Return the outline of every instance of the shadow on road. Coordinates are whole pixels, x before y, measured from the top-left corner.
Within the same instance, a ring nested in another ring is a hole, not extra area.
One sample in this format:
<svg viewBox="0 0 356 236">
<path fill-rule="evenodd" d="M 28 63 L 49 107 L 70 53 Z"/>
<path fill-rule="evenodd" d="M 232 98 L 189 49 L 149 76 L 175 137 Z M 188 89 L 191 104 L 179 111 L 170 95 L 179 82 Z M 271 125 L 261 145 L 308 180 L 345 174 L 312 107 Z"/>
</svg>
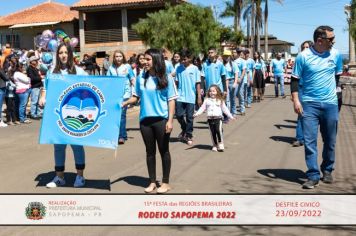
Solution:
<svg viewBox="0 0 356 236">
<path fill-rule="evenodd" d="M 271 136 L 270 139 L 271 139 L 278 142 L 283 142 L 291 144 L 295 141 L 295 138 L 293 137 L 277 136 Z"/>
<path fill-rule="evenodd" d="M 290 120 L 286 119 L 288 120 L 284 120 L 285 122 L 297 124 L 297 120 Z"/>
<path fill-rule="evenodd" d="M 305 182 L 306 176 L 304 172 L 300 170 L 296 169 L 261 169 L 256 171 L 258 172 L 258 173 L 270 178 L 277 179 L 285 180 L 285 181 L 297 183 L 302 185 Z"/>
<path fill-rule="evenodd" d="M 199 145 L 195 145 L 186 149 L 186 150 L 195 149 L 210 150 L 212 149 L 212 146 L 211 145 L 197 144 Z"/>
<path fill-rule="evenodd" d="M 84 188 L 98 189 L 111 191 L 110 183 L 110 179 L 104 180 L 100 180 L 86 179 Z M 35 179 L 35 181 L 38 181 L 36 187 L 45 187 L 47 183 L 48 183 L 53 179 L 55 175 L 55 171 L 51 171 L 53 172 L 42 173 L 38 175 Z M 60 187 L 69 187 L 73 188 L 73 186 L 77 173 L 67 172 L 64 175 L 66 181 L 65 185 Z"/>
<path fill-rule="evenodd" d="M 127 131 L 140 131 L 140 128 L 127 128 Z"/>
<path fill-rule="evenodd" d="M 181 142 L 181 139 L 177 137 L 170 137 L 170 141 L 168 141 L 174 143 L 177 142 Z"/>
<path fill-rule="evenodd" d="M 288 125 L 278 124 L 273 125 L 279 129 L 286 128 L 296 129 L 296 126 L 292 125 Z"/>
<path fill-rule="evenodd" d="M 203 124 L 207 124 L 207 121 L 198 121 L 196 122 L 195 123 Z"/>
<path fill-rule="evenodd" d="M 149 184 L 149 179 L 144 177 L 138 176 L 127 176 L 116 179 L 110 183 L 113 184 L 117 182 L 123 181 L 131 185 L 136 186 L 143 187 L 147 187 Z M 157 185 L 159 184 L 157 183 L 156 183 Z"/>
<path fill-rule="evenodd" d="M 209 129 L 209 127 L 207 126 L 195 126 L 192 128 L 197 129 Z"/>
</svg>

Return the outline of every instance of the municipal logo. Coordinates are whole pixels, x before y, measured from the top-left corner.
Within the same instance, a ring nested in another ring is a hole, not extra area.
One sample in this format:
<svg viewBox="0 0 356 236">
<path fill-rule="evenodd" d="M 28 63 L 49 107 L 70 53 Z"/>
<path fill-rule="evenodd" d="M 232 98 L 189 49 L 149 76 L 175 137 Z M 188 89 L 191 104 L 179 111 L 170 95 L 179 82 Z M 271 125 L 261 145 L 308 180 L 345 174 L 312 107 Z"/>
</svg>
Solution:
<svg viewBox="0 0 356 236">
<path fill-rule="evenodd" d="M 102 111 L 102 107 L 105 102 L 104 94 L 94 85 L 90 83 L 83 82 L 81 83 L 77 83 L 70 86 L 63 91 L 58 100 L 60 105 L 55 111 L 59 118 L 57 121 L 57 124 L 62 131 L 68 135 L 74 137 L 80 138 L 88 136 L 94 133 L 100 126 L 99 122 L 98 122 L 100 118 L 106 115 L 106 111 Z"/>
<path fill-rule="evenodd" d="M 30 202 L 26 208 L 25 213 L 25 214 L 28 219 L 35 220 L 39 220 L 44 218 L 46 214 L 46 207 L 40 202 Z"/>
</svg>

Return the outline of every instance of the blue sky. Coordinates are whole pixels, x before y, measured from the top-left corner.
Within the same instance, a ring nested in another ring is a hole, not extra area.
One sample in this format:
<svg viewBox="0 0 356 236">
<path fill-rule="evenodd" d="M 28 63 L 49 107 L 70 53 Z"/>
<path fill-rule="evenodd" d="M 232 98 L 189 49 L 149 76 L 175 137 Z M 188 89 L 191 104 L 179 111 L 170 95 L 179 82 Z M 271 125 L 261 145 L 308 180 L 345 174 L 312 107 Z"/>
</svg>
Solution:
<svg viewBox="0 0 356 236">
<path fill-rule="evenodd" d="M 313 30 L 320 25 L 329 25 L 335 29 L 336 41 L 335 47 L 341 51 L 341 53 L 348 53 L 348 36 L 346 18 L 344 11 L 344 6 L 350 3 L 350 0 L 284 0 L 283 6 L 273 0 L 269 0 L 269 34 L 273 34 L 282 40 L 293 42 L 297 46 L 292 48 L 292 52 L 297 52 L 300 44 L 306 40 L 312 40 Z M 13 0 L 9 1 L 2 1 L 0 9 L 0 15 L 3 16 L 16 11 L 44 2 L 45 0 Z M 199 4 L 205 6 L 215 6 L 218 14 L 224 9 L 224 0 L 188 0 L 195 4 Z M 57 0 L 55 1 L 70 5 L 79 1 L 77 0 Z M 218 19 L 226 25 L 232 25 L 232 19 Z M 243 28 L 246 28 L 246 22 L 241 22 Z"/>
</svg>

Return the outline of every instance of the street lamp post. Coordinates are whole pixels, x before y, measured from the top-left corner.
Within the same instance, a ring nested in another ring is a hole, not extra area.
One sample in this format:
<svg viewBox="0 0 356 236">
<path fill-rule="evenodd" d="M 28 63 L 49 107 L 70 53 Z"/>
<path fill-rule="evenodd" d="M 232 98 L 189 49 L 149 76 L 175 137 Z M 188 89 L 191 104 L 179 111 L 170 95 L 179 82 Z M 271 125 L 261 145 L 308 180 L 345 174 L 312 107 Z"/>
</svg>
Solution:
<svg viewBox="0 0 356 236">
<path fill-rule="evenodd" d="M 346 18 L 348 23 L 349 35 L 349 72 L 352 74 L 356 74 L 356 70 L 355 53 L 355 43 L 350 31 L 351 21 L 351 6 L 349 5 L 345 5 L 344 9 L 345 9 Z"/>
</svg>

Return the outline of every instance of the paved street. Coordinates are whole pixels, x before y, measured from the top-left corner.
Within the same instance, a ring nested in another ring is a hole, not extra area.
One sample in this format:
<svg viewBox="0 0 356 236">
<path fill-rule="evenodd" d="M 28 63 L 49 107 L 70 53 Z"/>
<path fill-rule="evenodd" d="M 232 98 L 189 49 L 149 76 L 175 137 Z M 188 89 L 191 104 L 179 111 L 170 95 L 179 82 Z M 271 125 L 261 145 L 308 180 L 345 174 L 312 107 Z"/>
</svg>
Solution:
<svg viewBox="0 0 356 236">
<path fill-rule="evenodd" d="M 356 89 L 351 86 L 346 86 L 343 92 L 344 104 L 341 110 L 337 143 L 336 168 L 334 173 L 335 183 L 331 185 L 321 184 L 315 190 L 305 190 L 300 187 L 305 179 L 304 147 L 290 147 L 295 135 L 296 119 L 290 99 L 273 98 L 273 86 L 268 86 L 266 99 L 261 103 L 255 103 L 252 108 L 248 109 L 245 117 L 238 116 L 237 120 L 224 126 L 225 152 L 217 153 L 211 151 L 211 143 L 208 129 L 204 115 L 195 120 L 194 131 L 194 146 L 187 146 L 176 139 L 179 132 L 178 122 L 176 121 L 171 139 L 170 148 L 172 157 L 171 184 L 173 188 L 172 193 L 341 193 L 356 193 Z M 40 122 L 35 120 L 32 124 L 0 129 L 0 145 L 1 149 L 0 168 L 1 178 L 0 193 L 108 193 L 132 193 L 143 194 L 143 187 L 148 184 L 144 145 L 138 127 L 137 111 L 131 111 L 128 118 L 129 141 L 118 148 L 116 158 L 113 150 L 86 148 L 86 157 L 87 167 L 85 173 L 87 184 L 85 188 L 79 189 L 72 188 L 75 172 L 72 151 L 68 148 L 67 153 L 66 172 L 67 186 L 49 190 L 44 185 L 53 178 L 53 146 L 37 144 Z M 58 227 L 62 233 L 76 232 L 81 235 L 116 235 L 120 232 L 126 235 L 133 232 L 156 235 L 187 235 L 205 235 L 209 232 L 213 235 L 251 235 L 257 233 L 263 235 L 281 234 L 296 235 L 301 232 L 312 234 L 318 232 L 324 235 L 350 235 L 356 233 L 355 228 L 347 227 L 312 227 L 307 229 L 299 227 L 149 227 L 148 230 L 143 227 L 113 227 L 96 227 L 79 229 L 81 227 Z M 52 227 L 3 227 L 3 235 L 12 235 L 17 232 L 21 235 L 38 235 L 43 234 Z M 161 161 L 157 160 L 158 179 L 161 179 Z M 321 141 L 319 137 L 319 154 L 321 151 Z"/>
</svg>

